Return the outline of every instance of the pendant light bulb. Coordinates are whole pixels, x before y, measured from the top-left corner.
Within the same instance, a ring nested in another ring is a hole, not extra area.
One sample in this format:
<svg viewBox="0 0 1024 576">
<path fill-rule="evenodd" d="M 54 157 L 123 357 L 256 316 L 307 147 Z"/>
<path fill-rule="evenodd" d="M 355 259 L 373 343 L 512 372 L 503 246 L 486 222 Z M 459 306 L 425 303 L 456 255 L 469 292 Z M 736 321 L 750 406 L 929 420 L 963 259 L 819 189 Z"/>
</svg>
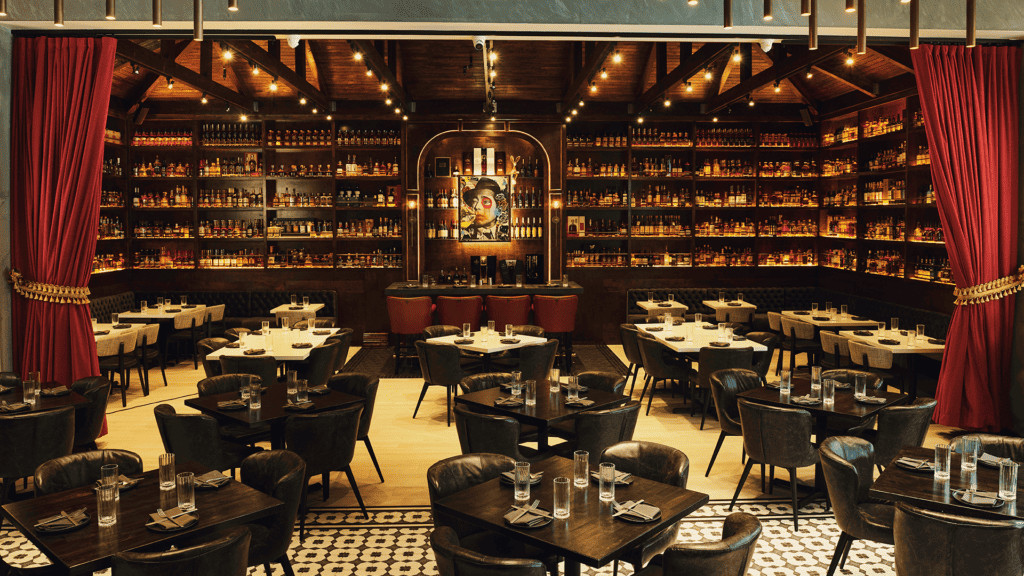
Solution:
<svg viewBox="0 0 1024 576">
<path fill-rule="evenodd" d="M 233 59 L 233 53 L 229 50 L 231 49 L 224 48 L 222 54 L 222 59 L 225 61 L 229 61 Z"/>
<path fill-rule="evenodd" d="M 201 103 L 203 104 L 207 104 L 208 102 L 207 94 L 205 93 L 203 93 L 203 95 L 201 99 Z"/>
<path fill-rule="evenodd" d="M 247 122 L 248 120 L 248 118 L 246 114 L 241 114 L 239 119 L 240 119 L 241 122 Z"/>
<path fill-rule="evenodd" d="M 305 96 L 300 96 L 300 97 L 299 101 L 300 105 L 305 105 L 307 104 L 307 100 Z"/>
<path fill-rule="evenodd" d="M 813 72 L 810 66 L 807 66 L 805 69 L 806 78 L 809 79 L 813 78 Z"/>
<path fill-rule="evenodd" d="M 571 112 L 571 115 L 576 116 L 574 115 L 578 115 L 578 111 L 577 109 L 573 109 Z"/>
<path fill-rule="evenodd" d="M 239 10 L 238 5 L 238 0 L 228 0 L 228 10 L 233 12 L 237 12 Z"/>
<path fill-rule="evenodd" d="M 748 94 L 747 100 L 748 104 L 748 106 L 752 107 L 756 104 L 755 103 L 752 97 L 752 94 Z"/>
<path fill-rule="evenodd" d="M 116 20 L 116 0 L 106 0 L 106 20 Z"/>
<path fill-rule="evenodd" d="M 741 62 L 742 58 L 741 54 L 739 50 L 735 50 L 733 54 L 733 58 L 732 58 L 735 63 L 739 63 Z"/>
<path fill-rule="evenodd" d="M 493 51 L 489 52 L 489 58 L 492 64 L 496 61 L 498 57 L 498 53 Z"/>
<path fill-rule="evenodd" d="M 394 110 L 395 114 L 400 114 L 401 112 L 401 108 L 397 107 Z"/>
<path fill-rule="evenodd" d="M 277 78 L 274 78 L 270 84 L 269 87 L 270 91 L 275 92 L 278 90 Z"/>
<path fill-rule="evenodd" d="M 317 114 L 318 112 L 318 108 L 315 108 L 315 107 L 311 109 L 311 113 L 313 114 Z"/>
<path fill-rule="evenodd" d="M 602 68 L 600 73 L 600 77 L 603 79 L 607 79 L 608 78 L 608 74 L 605 68 Z"/>
<path fill-rule="evenodd" d="M 663 102 L 664 107 L 667 108 L 671 106 L 671 100 L 666 97 Z"/>
<path fill-rule="evenodd" d="M 389 96 L 385 101 L 386 105 L 390 106 L 392 104 L 392 100 Z"/>
<path fill-rule="evenodd" d="M 800 7 L 801 5 L 800 12 L 801 16 L 810 16 L 811 13 L 810 0 L 801 0 Z"/>
<path fill-rule="evenodd" d="M 254 76 L 258 75 L 260 71 L 259 72 L 259 68 L 257 64 L 253 63 L 251 66 L 251 71 Z"/>
<path fill-rule="evenodd" d="M 686 85 L 686 92 L 691 93 L 693 92 L 693 87 L 691 82 L 687 80 Z"/>
<path fill-rule="evenodd" d="M 570 123 L 572 120 L 571 116 L 566 116 L 565 121 L 566 123 Z"/>
<path fill-rule="evenodd" d="M 135 75 L 139 75 L 140 73 L 140 69 L 138 65 L 139 64 L 133 64 L 133 74 Z"/>
<path fill-rule="evenodd" d="M 157 28 L 162 27 L 162 0 L 152 0 L 152 26 Z"/>
<path fill-rule="evenodd" d="M 781 91 L 781 87 L 780 83 L 777 79 L 774 83 L 774 92 L 776 93 L 780 93 Z"/>
<path fill-rule="evenodd" d="M 866 0 L 858 0 L 857 13 L 857 36 L 856 53 L 860 55 L 866 54 L 866 48 L 867 44 L 866 37 Z"/>
<path fill-rule="evenodd" d="M 593 82 L 593 80 L 590 84 L 590 91 L 593 93 L 597 91 L 597 89 L 596 82 Z"/>
<path fill-rule="evenodd" d="M 363 56 L 361 52 L 359 52 L 357 51 L 353 53 L 353 56 L 356 61 L 358 61 L 362 60 Z"/>
<path fill-rule="evenodd" d="M 615 49 L 613 56 L 613 62 L 616 63 L 621 63 L 622 59 L 622 57 L 619 51 Z"/>
<path fill-rule="evenodd" d="M 713 123 L 714 122 L 718 122 L 719 120 L 717 116 L 716 116 L 712 118 Z"/>
<path fill-rule="evenodd" d="M 373 76 L 373 72 L 371 68 L 367 66 L 366 71 L 366 75 L 367 77 L 371 77 Z"/>
<path fill-rule="evenodd" d="M 387 92 L 388 88 L 388 84 L 386 82 L 382 82 L 380 86 L 381 91 Z"/>
<path fill-rule="evenodd" d="M 408 116 L 407 115 L 403 115 L 403 121 L 407 121 L 408 120 Z"/>
<path fill-rule="evenodd" d="M 645 119 L 641 116 L 639 116 L 637 120 L 637 121 L 639 124 L 643 124 L 644 120 Z"/>
<path fill-rule="evenodd" d="M 845 58 L 845 64 L 848 66 L 852 66 L 855 62 L 854 57 L 851 51 L 848 50 L 844 52 Z"/>
<path fill-rule="evenodd" d="M 583 107 L 585 104 L 583 100 L 580 100 L 579 103 L 579 107 Z"/>
<path fill-rule="evenodd" d="M 7 0 L 0 0 L 0 17 L 5 17 L 8 15 L 7 10 Z"/>
<path fill-rule="evenodd" d="M 713 79 L 713 75 L 710 68 L 705 68 L 704 77 L 705 81 L 710 81 Z"/>
</svg>

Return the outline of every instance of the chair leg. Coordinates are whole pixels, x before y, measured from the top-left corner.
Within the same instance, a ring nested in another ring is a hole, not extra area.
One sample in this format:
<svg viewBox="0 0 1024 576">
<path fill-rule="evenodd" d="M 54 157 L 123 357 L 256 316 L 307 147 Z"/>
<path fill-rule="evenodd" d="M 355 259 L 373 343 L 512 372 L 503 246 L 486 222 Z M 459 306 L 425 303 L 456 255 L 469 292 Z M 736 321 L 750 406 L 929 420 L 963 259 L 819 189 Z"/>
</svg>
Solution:
<svg viewBox="0 0 1024 576">
<path fill-rule="evenodd" d="M 158 358 L 162 376 L 165 387 L 168 385 L 165 370 L 165 364 L 164 359 L 162 354 Z"/>
<path fill-rule="evenodd" d="M 708 406 L 711 400 L 710 396 L 711 396 L 710 390 L 707 390 L 704 396 L 703 403 L 702 418 L 701 416 L 700 430 L 703 430 L 708 410 Z"/>
<path fill-rule="evenodd" d="M 371 444 L 369 439 L 370 438 L 366 437 L 362 439 L 367 449 L 375 468 L 382 483 L 384 482 L 382 473 Z"/>
<path fill-rule="evenodd" d="M 632 384 L 630 389 L 629 396 L 631 397 L 635 388 L 636 376 L 637 367 L 635 364 L 631 363 L 628 367 L 626 378 L 628 380 L 632 374 Z"/>
<path fill-rule="evenodd" d="M 655 390 L 656 386 L 656 381 L 652 377 L 651 382 L 651 392 L 648 398 L 648 405 L 646 415 L 650 415 L 649 414 L 653 400 Z M 646 390 L 646 385 L 645 388 Z"/>
<path fill-rule="evenodd" d="M 149 380 L 148 369 L 144 369 L 144 363 L 137 364 L 137 372 L 139 376 L 140 386 L 143 390 L 145 396 L 149 396 Z"/>
<path fill-rule="evenodd" d="M 328 500 L 329 496 L 330 476 L 330 472 L 328 471 L 323 473 L 321 477 L 322 493 L 322 497 L 325 503 Z"/>
<path fill-rule="evenodd" d="M 732 510 L 739 495 L 750 471 L 754 462 L 752 459 L 748 459 L 733 497 L 730 503 L 729 508 L 730 512 Z"/>
<path fill-rule="evenodd" d="M 271 574 L 271 568 L 269 563 L 264 563 L 263 565 L 265 572 L 266 576 L 270 576 Z"/>
<path fill-rule="evenodd" d="M 616 560 L 613 561 L 613 576 L 617 576 L 618 574 L 618 566 L 619 562 L 617 558 Z"/>
<path fill-rule="evenodd" d="M 798 486 L 797 481 L 796 468 L 789 468 L 791 485 L 791 495 L 793 511 L 794 531 L 799 531 L 798 522 Z"/>
<path fill-rule="evenodd" d="M 774 480 L 774 474 L 775 466 L 769 466 L 769 475 L 768 492 L 769 496 L 773 494 Z"/>
<path fill-rule="evenodd" d="M 652 378 L 648 375 L 645 376 L 644 385 L 641 394 L 638 400 L 642 403 L 642 401 L 648 389 L 651 379 Z"/>
<path fill-rule="evenodd" d="M 344 470 L 347 476 L 358 503 L 364 515 L 364 518 L 369 519 L 369 516 L 360 494 L 358 487 L 350 466 L 347 466 Z"/>
<path fill-rule="evenodd" d="M 452 414 L 451 407 L 452 393 L 452 389 L 449 385 L 446 389 L 446 398 L 447 396 L 446 410 L 447 426 L 450 427 Z"/>
<path fill-rule="evenodd" d="M 120 370 L 122 406 L 126 408 L 126 391 L 128 384 L 128 378 L 130 378 L 130 371 L 125 371 L 122 367 Z"/>
<path fill-rule="evenodd" d="M 429 386 L 428 382 L 424 382 L 424 384 L 416 406 L 414 410 L 413 418 L 415 418 L 421 403 Z"/>
<path fill-rule="evenodd" d="M 762 493 L 766 492 L 765 482 L 766 478 L 765 470 L 765 466 L 762 462 L 760 465 L 761 485 Z"/>
<path fill-rule="evenodd" d="M 727 434 L 724 430 L 721 432 L 708 467 L 706 472 L 705 477 L 708 477 L 722 445 Z"/>
<path fill-rule="evenodd" d="M 287 554 L 287 551 L 282 557 L 277 560 L 282 566 L 285 576 L 295 576 L 294 572 Z"/>
<path fill-rule="evenodd" d="M 840 560 L 844 557 L 848 544 L 852 541 L 852 537 L 845 532 L 842 532 L 839 537 L 835 551 L 826 576 L 833 576 Z"/>
<path fill-rule="evenodd" d="M 839 568 L 843 569 L 844 566 L 851 548 L 852 548 L 852 544 L 855 539 L 851 535 L 850 538 L 846 545 L 845 549 L 842 554 L 842 559 L 841 557 Z"/>
<path fill-rule="evenodd" d="M 300 533 L 300 542 L 304 537 L 304 529 L 307 510 L 307 505 L 306 501 L 307 495 L 309 478 L 304 478 L 301 494 L 301 502 L 299 511 Z"/>
</svg>

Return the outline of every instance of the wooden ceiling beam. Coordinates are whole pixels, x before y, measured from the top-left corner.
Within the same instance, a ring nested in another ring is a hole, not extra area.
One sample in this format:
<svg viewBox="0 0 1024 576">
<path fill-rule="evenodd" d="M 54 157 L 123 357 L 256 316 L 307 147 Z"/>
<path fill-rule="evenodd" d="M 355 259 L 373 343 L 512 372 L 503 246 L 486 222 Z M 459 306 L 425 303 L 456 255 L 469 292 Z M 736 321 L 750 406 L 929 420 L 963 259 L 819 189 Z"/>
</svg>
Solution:
<svg viewBox="0 0 1024 576">
<path fill-rule="evenodd" d="M 221 43 L 231 46 L 237 54 L 235 58 L 242 57 L 254 63 L 262 68 L 268 73 L 277 77 L 279 81 L 285 82 L 314 102 L 325 110 L 329 110 L 329 100 L 326 95 L 290 68 L 281 62 L 279 58 L 275 60 L 270 54 L 251 41 L 236 39 L 220 40 Z"/>
<path fill-rule="evenodd" d="M 638 62 L 643 62 L 643 66 L 638 68 L 639 76 L 636 82 L 634 90 L 634 99 L 638 98 L 643 94 L 647 77 L 650 69 L 654 64 L 654 43 L 650 42 L 644 42 L 642 46 Z"/>
<path fill-rule="evenodd" d="M 916 76 L 910 72 L 879 82 L 879 94 L 873 97 L 854 91 L 822 102 L 820 106 L 821 119 L 827 119 L 846 115 L 860 110 L 869 106 L 875 106 L 917 94 Z"/>
<path fill-rule="evenodd" d="M 833 64 L 819 63 L 813 67 L 827 76 L 832 78 L 855 90 L 873 98 L 878 95 L 879 85 L 860 76 L 847 69 L 842 68 Z"/>
<path fill-rule="evenodd" d="M 409 95 L 391 72 L 383 56 L 371 42 L 362 40 L 350 40 L 350 45 L 363 54 L 363 60 L 380 76 L 381 80 L 388 83 L 393 100 L 397 101 L 404 110 L 411 111 L 410 103 L 412 98 Z"/>
<path fill-rule="evenodd" d="M 888 61 L 905 72 L 914 73 L 913 63 L 909 51 L 909 49 L 891 46 L 877 46 L 868 48 L 869 52 L 876 54 Z"/>
<path fill-rule="evenodd" d="M 817 107 L 818 103 L 816 97 L 804 80 L 796 76 L 791 76 L 780 81 L 782 84 L 786 84 L 796 92 L 798 96 L 808 108 L 809 112 L 816 117 L 818 113 Z M 784 59 L 785 50 L 783 46 L 778 45 L 774 51 L 764 52 L 758 43 L 753 49 L 762 53 L 774 64 Z"/>
<path fill-rule="evenodd" d="M 632 109 L 638 112 L 644 110 L 656 99 L 679 83 L 686 81 L 711 63 L 716 61 L 725 54 L 731 54 L 734 44 L 705 43 L 700 49 L 648 89 L 632 103 Z"/>
<path fill-rule="evenodd" d="M 300 40 L 294 50 L 294 68 L 297 75 L 304 79 L 307 77 L 307 73 L 306 66 L 307 62 L 306 57 L 306 40 Z"/>
<path fill-rule="evenodd" d="M 236 57 L 232 59 L 230 67 L 235 77 L 236 88 L 240 94 L 248 98 L 253 98 L 253 91 L 247 83 L 246 79 L 251 77 L 251 68 L 247 63 Z"/>
<path fill-rule="evenodd" d="M 592 49 L 586 50 L 586 60 L 579 72 L 573 80 L 561 99 L 560 112 L 564 113 L 571 109 L 578 100 L 580 93 L 589 83 L 593 77 L 600 69 L 614 48 L 617 43 L 608 41 L 602 41 L 594 44 Z"/>
<path fill-rule="evenodd" d="M 125 100 L 130 108 L 139 104 L 146 100 L 158 81 L 163 77 L 148 71 L 143 74 L 139 83 L 130 93 L 125 96 Z M 158 57 L 166 59 L 173 63 L 184 51 L 191 44 L 191 40 L 185 40 L 175 43 L 174 40 L 163 39 L 160 44 L 160 52 Z M 141 50 L 146 50 L 137 44 L 135 46 Z M 127 41 L 119 42 L 119 44 L 128 42 Z M 149 52 L 154 55 L 157 53 Z"/>
<path fill-rule="evenodd" d="M 319 89 L 328 96 L 333 93 L 330 86 L 329 71 L 326 65 L 326 55 L 320 40 L 311 40 L 307 41 L 308 48 L 316 70 L 316 74 Z"/>
<path fill-rule="evenodd" d="M 809 66 L 813 66 L 839 53 L 847 47 L 843 46 L 831 46 L 789 57 L 755 75 L 713 98 L 702 107 L 705 113 L 713 113 L 744 97 L 753 91 L 769 83 L 786 78 Z"/>
</svg>

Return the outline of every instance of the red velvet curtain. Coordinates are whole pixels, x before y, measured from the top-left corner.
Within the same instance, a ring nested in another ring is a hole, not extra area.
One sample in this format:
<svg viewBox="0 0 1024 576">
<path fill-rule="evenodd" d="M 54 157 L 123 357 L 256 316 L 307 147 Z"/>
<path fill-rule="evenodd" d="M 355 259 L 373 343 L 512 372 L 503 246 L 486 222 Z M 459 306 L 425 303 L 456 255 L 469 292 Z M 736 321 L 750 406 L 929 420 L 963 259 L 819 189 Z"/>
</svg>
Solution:
<svg viewBox="0 0 1024 576">
<path fill-rule="evenodd" d="M 925 45 L 912 53 L 932 158 L 931 171 L 953 277 L 958 288 L 967 288 L 1015 273 L 1017 257 L 1018 149 L 1018 91 L 1021 51 L 1018 47 L 966 47 Z M 938 385 L 936 423 L 992 432 L 1010 428 L 1009 367 L 1015 297 L 1011 296 L 981 304 L 957 306 L 952 317 Z"/>
<path fill-rule="evenodd" d="M 14 39 L 12 91 L 12 166 L 11 237 L 13 266 L 28 281 L 85 288 L 90 279 L 98 225 L 106 123 L 116 45 L 115 39 L 59 38 L 18 38 Z M 13 298 L 14 358 L 23 377 L 31 370 L 40 370 L 42 380 L 68 385 L 80 378 L 100 374 L 88 306 L 31 300 L 15 294 Z"/>
</svg>

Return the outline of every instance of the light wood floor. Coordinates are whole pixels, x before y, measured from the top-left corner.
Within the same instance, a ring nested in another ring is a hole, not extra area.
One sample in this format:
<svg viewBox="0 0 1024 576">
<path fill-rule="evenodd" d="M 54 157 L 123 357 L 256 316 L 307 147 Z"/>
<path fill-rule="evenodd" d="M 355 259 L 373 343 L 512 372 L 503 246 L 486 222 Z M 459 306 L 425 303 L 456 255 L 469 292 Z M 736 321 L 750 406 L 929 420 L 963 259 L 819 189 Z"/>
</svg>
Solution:
<svg viewBox="0 0 1024 576">
<path fill-rule="evenodd" d="M 445 426 L 445 396 L 441 388 L 429 388 L 416 420 L 411 417 L 422 385 L 422 379 L 381 379 L 370 436 L 385 478 L 385 483 L 381 483 L 361 442 L 356 448 L 353 468 L 364 502 L 369 506 L 428 504 L 425 476 L 427 468 L 436 461 L 461 453 L 456 428 Z M 710 476 L 704 476 L 720 431 L 716 419 L 709 417 L 704 430 L 699 430 L 700 415 L 672 414 L 672 408 L 685 406 L 684 401 L 658 389 L 650 415 L 640 414 L 634 438 L 666 444 L 682 450 L 690 458 L 689 488 L 709 494 L 712 499 L 731 497 L 741 474 L 741 438 L 731 436 L 726 439 Z M 129 391 L 127 408 L 122 408 L 119 393 L 111 396 L 108 405 L 109 434 L 99 439 L 99 447 L 129 449 L 140 454 L 147 470 L 154 468 L 163 449 L 153 414 L 153 407 L 163 403 L 171 404 L 178 412 L 195 412 L 184 406 L 185 399 L 196 395 L 196 383 L 204 377 L 202 367 L 195 371 L 190 362 L 167 369 L 169 386 L 163 387 L 159 369 L 151 371 L 151 394 L 145 398 L 134 379 Z M 355 506 L 356 502 L 344 474 L 334 473 L 331 483 L 330 506 Z M 759 476 L 755 467 L 748 478 L 740 497 L 761 497 Z M 933 425 L 924 445 L 941 442 L 950 429 Z M 319 491 L 309 493 L 311 507 L 320 505 Z M 800 478 L 811 482 L 813 469 L 800 470 Z M 624 360 L 620 346 L 612 346 L 613 350 Z M 788 496 L 784 491 L 777 491 L 775 497 Z M 639 397 L 640 383 L 632 396 Z"/>
</svg>

